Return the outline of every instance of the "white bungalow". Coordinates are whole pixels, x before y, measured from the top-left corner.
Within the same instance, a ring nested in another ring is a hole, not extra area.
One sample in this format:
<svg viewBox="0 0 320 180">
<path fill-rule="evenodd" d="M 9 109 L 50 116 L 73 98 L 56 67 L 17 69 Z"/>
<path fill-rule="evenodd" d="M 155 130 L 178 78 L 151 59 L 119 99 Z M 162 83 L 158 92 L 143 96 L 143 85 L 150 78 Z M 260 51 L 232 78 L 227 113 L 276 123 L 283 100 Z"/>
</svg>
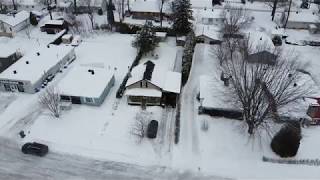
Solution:
<svg viewBox="0 0 320 180">
<path fill-rule="evenodd" d="M 47 77 L 55 75 L 64 65 L 70 62 L 75 59 L 75 52 L 73 46 L 63 46 L 49 45 L 41 48 L 37 51 L 27 54 L 4 71 L 0 75 L 0 90 L 3 91 L 19 92 L 34 93 L 40 90 L 44 81 Z"/>
</svg>

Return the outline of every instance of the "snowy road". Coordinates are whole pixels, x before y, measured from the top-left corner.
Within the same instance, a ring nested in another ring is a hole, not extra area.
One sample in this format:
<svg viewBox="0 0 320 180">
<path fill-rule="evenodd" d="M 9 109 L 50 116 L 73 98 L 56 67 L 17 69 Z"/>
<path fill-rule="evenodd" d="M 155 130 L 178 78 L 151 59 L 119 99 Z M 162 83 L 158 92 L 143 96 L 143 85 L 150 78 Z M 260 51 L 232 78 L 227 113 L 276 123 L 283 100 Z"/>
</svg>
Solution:
<svg viewBox="0 0 320 180">
<path fill-rule="evenodd" d="M 109 179 L 115 180 L 120 179 L 152 179 L 156 180 L 165 179 L 175 180 L 182 179 L 216 179 L 211 177 L 206 177 L 190 174 L 192 173 L 180 173 L 161 167 L 145 167 L 123 163 L 108 161 L 103 161 L 88 159 L 83 157 L 65 154 L 61 154 L 54 152 L 50 152 L 47 156 L 42 158 L 29 155 L 22 154 L 19 149 L 19 145 L 8 139 L 0 138 L 0 175 L 1 179 L 12 180 L 49 180 L 53 179 L 66 180 L 84 180 L 88 179 L 92 180 Z"/>
</svg>

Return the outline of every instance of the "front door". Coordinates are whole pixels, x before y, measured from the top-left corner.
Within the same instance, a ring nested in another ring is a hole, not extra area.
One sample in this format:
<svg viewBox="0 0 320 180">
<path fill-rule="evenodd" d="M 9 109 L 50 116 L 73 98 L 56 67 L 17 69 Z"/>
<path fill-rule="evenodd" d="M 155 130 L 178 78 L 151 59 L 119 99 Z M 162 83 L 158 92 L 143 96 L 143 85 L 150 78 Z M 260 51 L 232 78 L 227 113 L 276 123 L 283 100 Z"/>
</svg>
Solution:
<svg viewBox="0 0 320 180">
<path fill-rule="evenodd" d="M 18 90 L 17 85 L 16 84 L 12 84 L 11 83 L 10 88 L 12 92 L 17 92 Z"/>
</svg>

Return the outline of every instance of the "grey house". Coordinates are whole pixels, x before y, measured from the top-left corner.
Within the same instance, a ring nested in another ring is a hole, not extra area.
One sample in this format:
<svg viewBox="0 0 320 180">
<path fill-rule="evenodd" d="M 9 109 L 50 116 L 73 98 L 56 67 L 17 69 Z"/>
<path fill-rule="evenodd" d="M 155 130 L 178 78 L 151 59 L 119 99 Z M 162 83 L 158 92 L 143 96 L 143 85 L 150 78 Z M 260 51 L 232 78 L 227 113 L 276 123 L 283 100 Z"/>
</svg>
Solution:
<svg viewBox="0 0 320 180">
<path fill-rule="evenodd" d="M 3 47 L 0 48 L 4 50 L 0 52 L 0 73 L 4 71 L 6 69 L 11 65 L 17 61 L 21 56 L 20 54 L 15 51 L 9 51 L 9 49 L 7 50 L 3 49 Z"/>
<path fill-rule="evenodd" d="M 82 65 L 76 66 L 67 74 L 65 78 L 60 81 L 58 85 L 58 89 L 60 93 L 62 103 L 63 102 L 70 102 L 73 104 L 85 104 L 95 106 L 100 106 L 104 101 L 106 97 L 109 93 L 115 82 L 115 78 L 113 72 L 102 67 L 95 67 Z"/>
</svg>

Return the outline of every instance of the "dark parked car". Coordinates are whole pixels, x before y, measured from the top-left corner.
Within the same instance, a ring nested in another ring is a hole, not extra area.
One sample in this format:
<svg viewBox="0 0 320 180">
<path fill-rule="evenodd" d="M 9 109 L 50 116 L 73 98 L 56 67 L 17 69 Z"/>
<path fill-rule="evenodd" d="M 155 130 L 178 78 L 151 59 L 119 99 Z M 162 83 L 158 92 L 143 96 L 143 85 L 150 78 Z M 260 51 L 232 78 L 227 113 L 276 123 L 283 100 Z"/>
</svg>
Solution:
<svg viewBox="0 0 320 180">
<path fill-rule="evenodd" d="M 158 129 L 158 122 L 156 120 L 152 120 L 149 124 L 147 130 L 147 137 L 150 138 L 156 138 Z"/>
<path fill-rule="evenodd" d="M 44 156 L 48 153 L 49 149 L 47 145 L 42 144 L 34 142 L 32 143 L 27 143 L 22 146 L 21 151 L 25 154 L 30 154 L 43 157 Z"/>
</svg>

